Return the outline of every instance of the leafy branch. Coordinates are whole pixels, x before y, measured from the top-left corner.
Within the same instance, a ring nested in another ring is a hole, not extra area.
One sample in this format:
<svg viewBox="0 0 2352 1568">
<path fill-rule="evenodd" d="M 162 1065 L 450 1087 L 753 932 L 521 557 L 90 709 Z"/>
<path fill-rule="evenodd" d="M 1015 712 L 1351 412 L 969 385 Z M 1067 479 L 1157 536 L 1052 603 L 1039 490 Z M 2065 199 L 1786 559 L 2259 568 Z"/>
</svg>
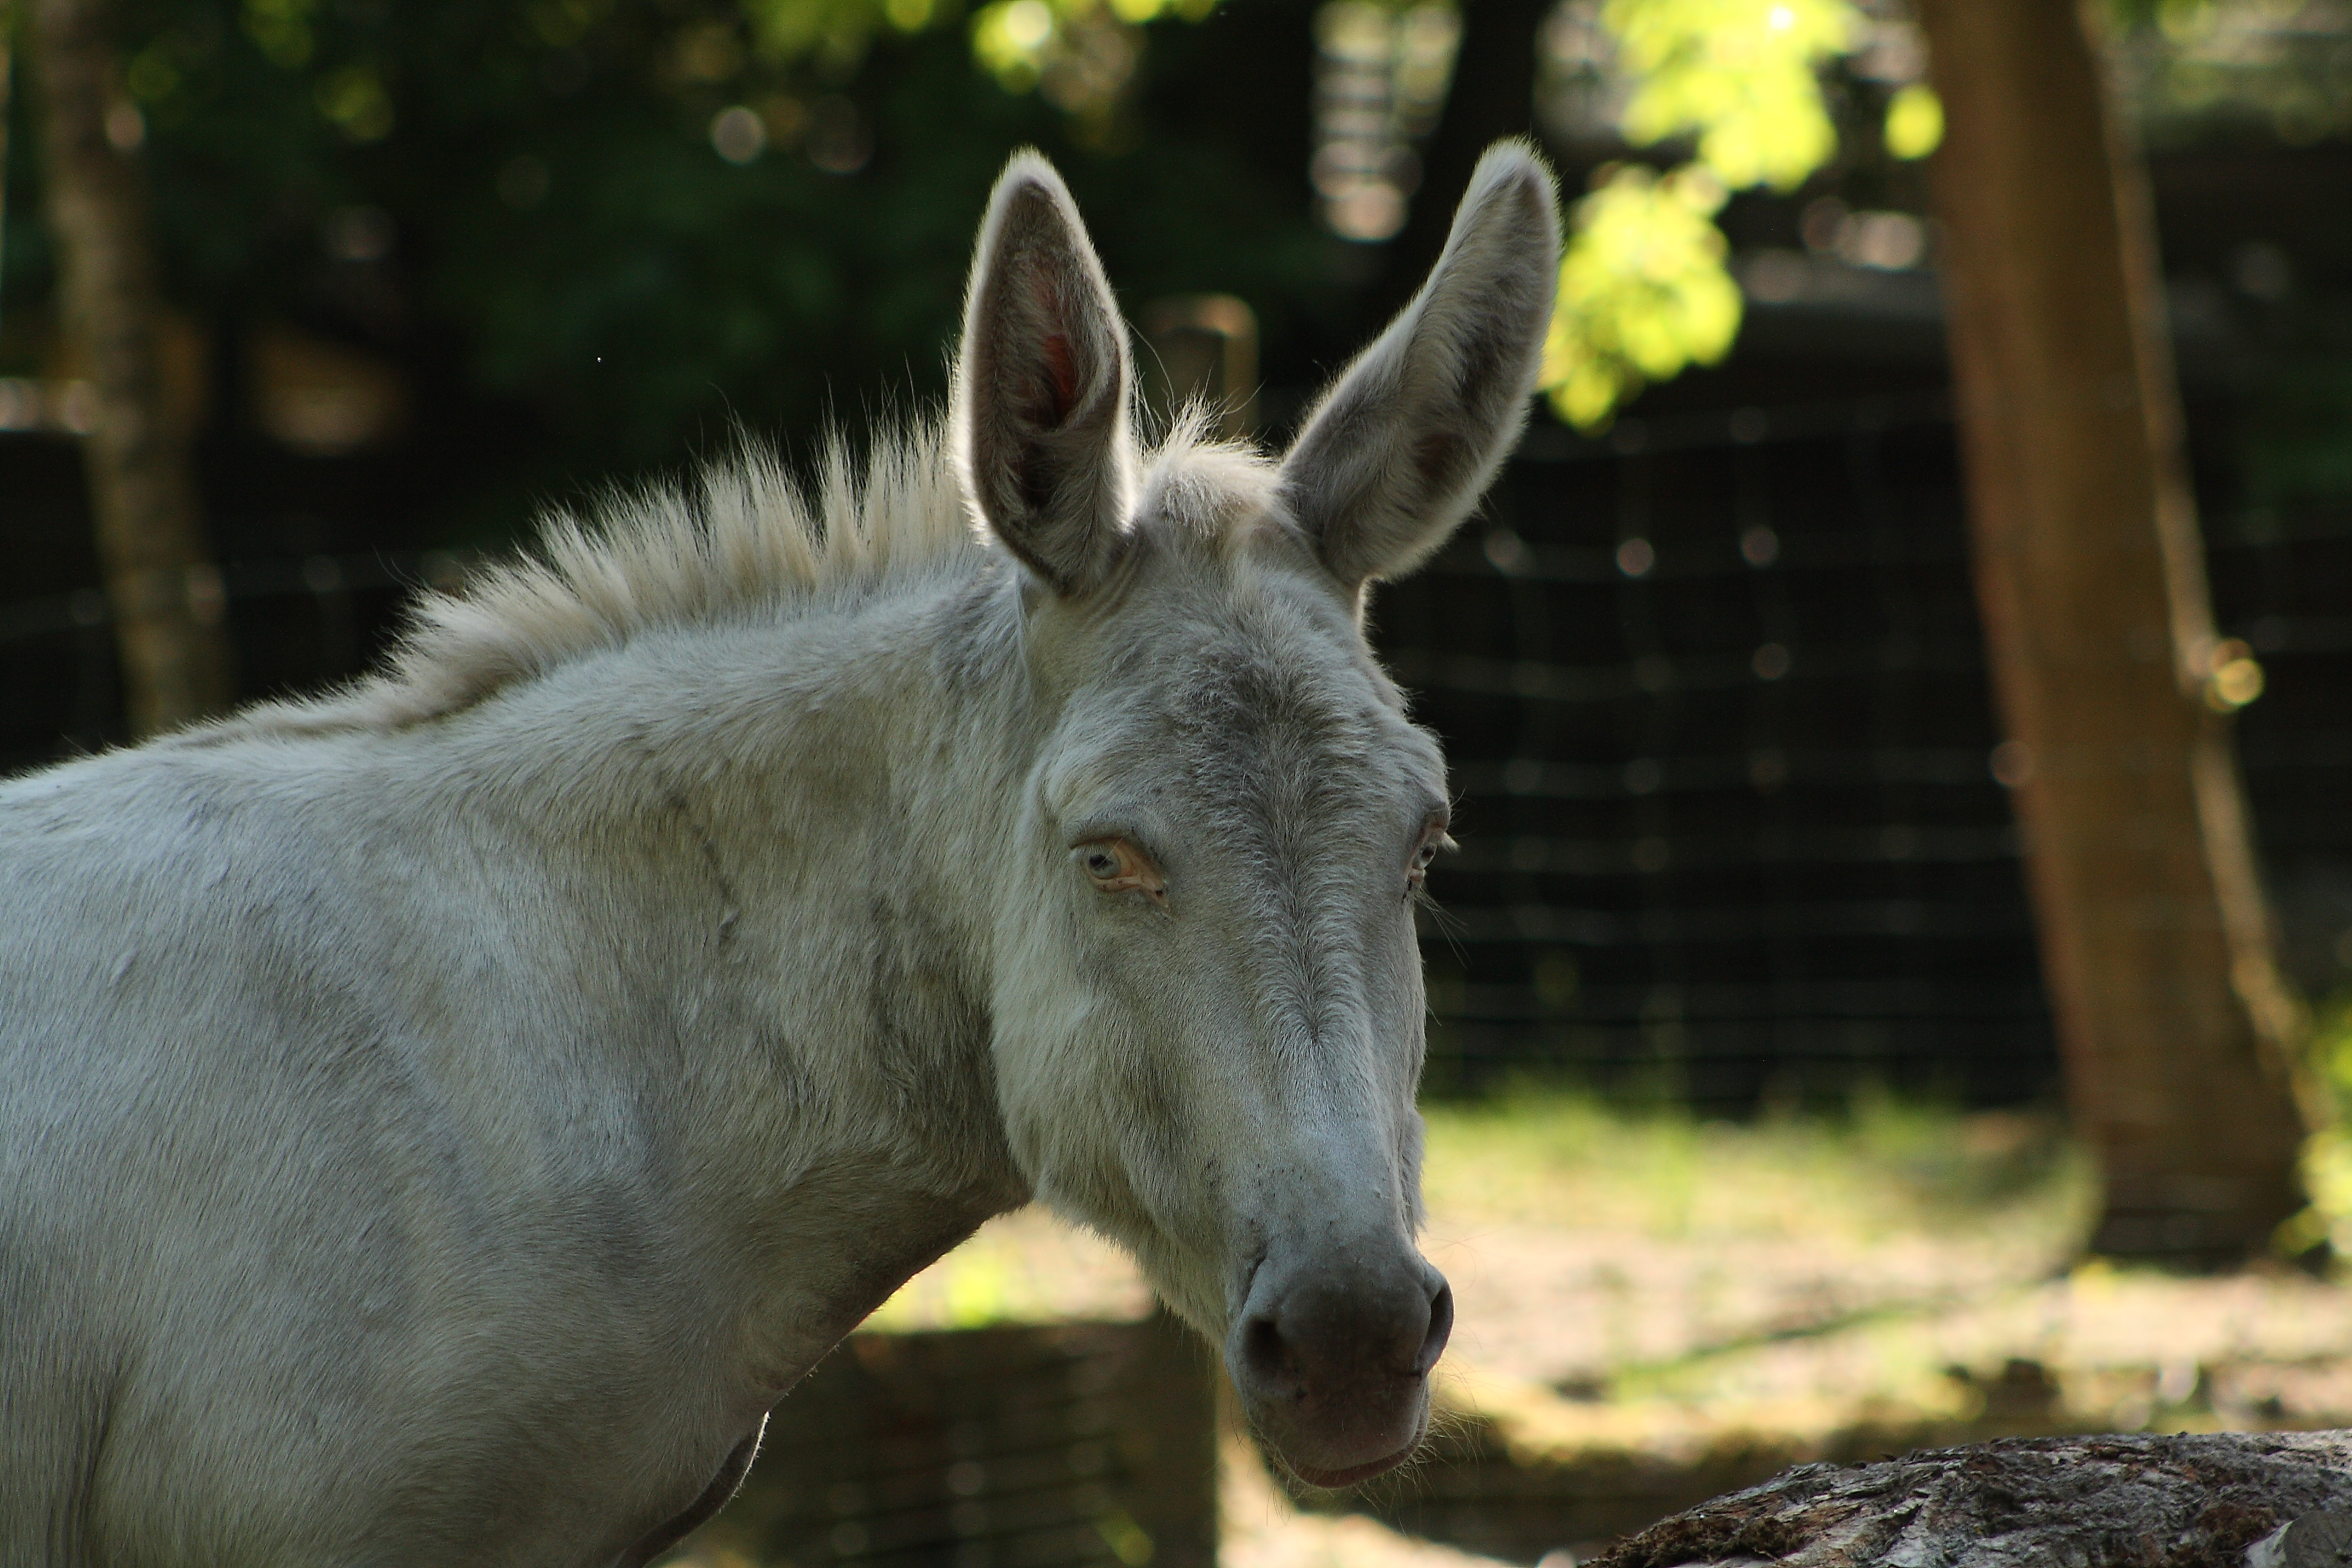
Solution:
<svg viewBox="0 0 2352 1568">
<path fill-rule="evenodd" d="M 1823 101 L 1819 72 L 1829 60 L 1857 47 L 1865 21 L 1849 0 L 1607 0 L 1599 18 L 1616 46 L 1616 68 L 1629 89 L 1618 130 L 1637 148 L 1690 137 L 1696 155 L 1662 175 L 1636 163 L 1605 166 L 1576 207 L 1541 382 L 1560 416 L 1581 428 L 1599 429 L 1645 384 L 1720 359 L 1736 339 L 1741 318 L 1741 295 L 1725 263 L 1729 246 L 1713 219 L 1732 190 L 1759 186 L 1791 192 L 1836 154 L 1838 135 Z M 1884 143 L 1898 158 L 1924 157 L 1941 138 L 1941 110 L 1930 89 L 1916 83 L 1897 92 L 1889 105 Z"/>
</svg>

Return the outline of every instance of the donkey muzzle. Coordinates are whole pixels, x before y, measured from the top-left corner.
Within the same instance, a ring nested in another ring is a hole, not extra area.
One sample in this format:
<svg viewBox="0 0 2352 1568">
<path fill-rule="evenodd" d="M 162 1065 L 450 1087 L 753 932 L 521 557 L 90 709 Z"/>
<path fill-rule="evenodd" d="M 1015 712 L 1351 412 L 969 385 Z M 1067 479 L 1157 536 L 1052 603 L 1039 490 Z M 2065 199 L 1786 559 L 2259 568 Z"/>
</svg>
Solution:
<svg viewBox="0 0 2352 1568">
<path fill-rule="evenodd" d="M 1445 1279 L 1408 1247 L 1377 1264 L 1359 1262 L 1282 1268 L 1271 1258 L 1257 1269 L 1224 1347 L 1227 1365 L 1250 1421 L 1280 1458 L 1310 1486 L 1339 1488 L 1381 1473 L 1405 1460 L 1425 1434 L 1429 1411 L 1428 1373 L 1444 1352 L 1453 1322 L 1453 1300 Z"/>
</svg>

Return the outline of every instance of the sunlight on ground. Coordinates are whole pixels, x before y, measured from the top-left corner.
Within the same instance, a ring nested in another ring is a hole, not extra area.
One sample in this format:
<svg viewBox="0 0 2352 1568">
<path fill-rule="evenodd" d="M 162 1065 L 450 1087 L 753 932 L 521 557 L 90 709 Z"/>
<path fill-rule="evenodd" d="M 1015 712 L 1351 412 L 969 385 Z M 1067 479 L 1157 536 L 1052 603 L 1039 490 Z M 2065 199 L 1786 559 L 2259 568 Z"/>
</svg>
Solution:
<svg viewBox="0 0 2352 1568">
<path fill-rule="evenodd" d="M 1843 1434 L 1988 1422 L 2017 1428 L 2211 1429 L 2336 1423 L 2352 1412 L 2352 1323 L 2340 1288 L 2278 1268 L 2202 1279 L 2077 1261 L 2097 1203 L 2094 1172 L 2053 1119 L 2011 1113 L 1967 1114 L 1865 1097 L 1843 1114 L 1707 1123 L 1677 1112 L 1625 1113 L 1572 1095 L 1533 1093 L 1430 1112 L 1427 1251 L 1454 1282 L 1459 1303 L 1449 1403 L 1493 1420 L 1516 1451 L 1559 1456 L 1591 1448 L 1686 1455 L 1749 1440 L 1832 1445 Z"/>
<path fill-rule="evenodd" d="M 1727 1237 L 1869 1243 L 1897 1237 L 1952 1235 L 2042 1250 L 2074 1245 L 2086 1229 L 2095 1195 L 2089 1168 L 2048 1116 L 2010 1112 L 1964 1114 L 1875 1095 L 1860 1096 L 1844 1113 L 1769 1116 L 1750 1121 L 1703 1121 L 1682 1110 L 1626 1110 L 1582 1094 L 1529 1089 L 1483 1101 L 1430 1106 L 1424 1190 L 1432 1214 L 1453 1223 L 1487 1219 L 1636 1233 L 1658 1239 Z"/>
<path fill-rule="evenodd" d="M 1958 1441 L 1998 1430 L 2209 1429 L 2352 1425 L 2352 1321 L 2341 1288 L 2278 1268 L 2196 1279 L 2078 1260 L 2097 1198 L 2090 1164 L 2048 1115 L 1972 1113 L 1864 1096 L 1843 1111 L 1712 1122 L 1675 1111 L 1625 1110 L 1572 1092 L 1530 1091 L 1428 1109 L 1426 1250 L 1454 1285 L 1458 1324 L 1439 1380 L 1441 1403 L 1528 1460 L 1633 1454 L 1679 1464 L 1759 1447 L 1805 1458 L 1873 1442 Z M 1146 1313 L 1150 1297 L 1130 1263 L 1108 1246 L 1032 1209 L 996 1222 L 904 1289 L 872 1321 L 888 1330 Z M 1458 1568 L 1475 1560 L 1396 1534 L 1366 1519 L 1297 1512 L 1255 1468 L 1228 1458 L 1226 1568 L 1317 1568 L 1325 1563 Z"/>
<path fill-rule="evenodd" d="M 1403 1534 L 1363 1515 L 1315 1513 L 1297 1510 L 1274 1483 L 1248 1439 L 1228 1433 L 1220 1445 L 1218 1559 L 1221 1568 L 1492 1568 L 1493 1560 Z"/>
<path fill-rule="evenodd" d="M 1042 1208 L 1034 1206 L 992 1220 L 970 1239 L 908 1282 L 866 1321 L 865 1328 L 888 1332 L 983 1327 L 998 1323 L 1076 1319 L 1133 1321 L 1150 1315 L 1152 1294 L 1129 1258 L 1097 1237 L 1066 1225 Z"/>
<path fill-rule="evenodd" d="M 1531 1091 L 1489 1101 L 1429 1107 L 1426 1246 L 1465 1294 L 1455 1354 L 1483 1354 L 1504 1371 L 1561 1374 L 1676 1356 L 1701 1343 L 1902 1300 L 1925 1303 L 2044 1277 L 2068 1261 L 2089 1225 L 2095 1194 L 2087 1163 L 2047 1118 L 2009 1113 L 1963 1114 L 1880 1099 L 1860 1100 L 1849 1113 L 1732 1123 L 1612 1107 L 1587 1095 Z M 900 1289 L 868 1322 L 879 1331 L 964 1327 L 1055 1318 L 1138 1318 L 1150 1310 L 1150 1294 L 1131 1263 L 1107 1243 L 1034 1208 L 1000 1218 Z M 1579 1300 L 1574 1316 L 1541 1310 L 1562 1289 Z M 1496 1332 L 1481 1337 L 1476 1298 L 1489 1298 Z"/>
</svg>

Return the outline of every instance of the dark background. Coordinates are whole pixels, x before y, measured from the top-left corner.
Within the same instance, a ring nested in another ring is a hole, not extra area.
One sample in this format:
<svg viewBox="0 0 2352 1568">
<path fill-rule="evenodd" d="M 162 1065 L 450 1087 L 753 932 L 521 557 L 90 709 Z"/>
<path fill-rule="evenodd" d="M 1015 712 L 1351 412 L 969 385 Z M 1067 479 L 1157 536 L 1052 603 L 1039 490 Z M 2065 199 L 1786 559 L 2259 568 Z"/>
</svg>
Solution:
<svg viewBox="0 0 2352 1568">
<path fill-rule="evenodd" d="M 1310 184 L 1314 11 L 1297 0 L 1229 0 L 1205 22 L 1151 24 L 1135 79 L 1108 110 L 1073 115 L 975 70 L 962 27 L 876 40 L 853 60 L 744 61 L 714 80 L 677 63 L 737 14 L 720 7 L 325 5 L 306 12 L 310 52 L 297 68 L 272 59 L 252 6 L 157 2 L 125 12 L 123 52 L 144 113 L 154 225 L 246 695 L 310 690 L 365 668 L 395 623 L 401 592 L 523 537 L 537 510 L 677 471 L 747 434 L 804 456 L 827 421 L 856 432 L 938 401 L 974 226 L 993 174 L 1014 146 L 1041 146 L 1066 174 L 1131 314 L 1171 294 L 1230 292 L 1256 312 L 1267 438 L 1381 322 L 1419 266 L 1417 227 L 1386 246 L 1344 242 L 1319 226 Z M 1750 308 L 1732 356 L 1643 394 L 1609 432 L 1580 436 L 1542 412 L 1488 507 L 1428 573 L 1381 595 L 1377 637 L 1454 759 L 1463 854 L 1432 878 L 1433 1084 L 1468 1089 L 1538 1068 L 1726 1107 L 1839 1094 L 1867 1079 L 1997 1103 L 2050 1093 L 2056 1073 L 2007 802 L 1987 763 L 1997 736 L 1972 604 L 1933 268 L 1876 272 L 1807 249 L 1815 203 L 1923 212 L 1922 171 L 1888 162 L 1861 131 L 1878 100 L 1833 71 L 1850 152 L 1795 194 L 1738 195 L 1722 216 L 1740 269 L 1769 252 L 1807 258 L 1807 288 Z M 2352 144 L 2222 113 L 2149 120 L 2150 163 L 2220 624 L 2263 659 L 2270 687 L 2240 722 L 2257 829 L 2301 984 L 2324 994 L 2352 976 Z M 19 769 L 125 738 L 75 442 L 51 425 L 0 432 L 0 768 Z M 0 377 L 59 380 L 36 151 L 20 92 L 10 137 Z M 716 157 L 706 128 L 720 106 L 782 95 L 839 121 L 850 150 L 780 143 L 746 167 Z M 365 440 L 304 443 L 270 413 L 289 374 L 353 378 L 381 404 Z M 389 121 L 359 137 L 322 108 L 354 70 L 383 85 Z M 1566 190 L 1623 147 L 1557 140 Z M 1618 546 L 1637 539 L 1655 564 L 1628 576 Z"/>
</svg>

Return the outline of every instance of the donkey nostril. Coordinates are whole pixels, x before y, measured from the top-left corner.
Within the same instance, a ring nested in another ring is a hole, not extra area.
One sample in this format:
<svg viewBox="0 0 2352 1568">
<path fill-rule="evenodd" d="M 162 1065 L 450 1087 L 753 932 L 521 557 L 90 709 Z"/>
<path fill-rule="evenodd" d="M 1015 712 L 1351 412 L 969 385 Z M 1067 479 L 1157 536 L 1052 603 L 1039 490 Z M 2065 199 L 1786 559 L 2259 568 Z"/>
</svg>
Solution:
<svg viewBox="0 0 2352 1568">
<path fill-rule="evenodd" d="M 1441 1283 L 1429 1306 L 1428 1327 L 1421 1347 L 1412 1363 L 1412 1372 L 1415 1376 L 1425 1375 L 1440 1359 L 1447 1344 L 1454 1318 L 1454 1304 L 1449 1284 Z"/>
<path fill-rule="evenodd" d="M 1274 1319 L 1263 1316 L 1251 1319 L 1245 1325 L 1242 1340 L 1242 1361 L 1260 1393 L 1283 1397 L 1297 1397 L 1303 1391 L 1303 1381 L 1294 1357 Z"/>
</svg>

